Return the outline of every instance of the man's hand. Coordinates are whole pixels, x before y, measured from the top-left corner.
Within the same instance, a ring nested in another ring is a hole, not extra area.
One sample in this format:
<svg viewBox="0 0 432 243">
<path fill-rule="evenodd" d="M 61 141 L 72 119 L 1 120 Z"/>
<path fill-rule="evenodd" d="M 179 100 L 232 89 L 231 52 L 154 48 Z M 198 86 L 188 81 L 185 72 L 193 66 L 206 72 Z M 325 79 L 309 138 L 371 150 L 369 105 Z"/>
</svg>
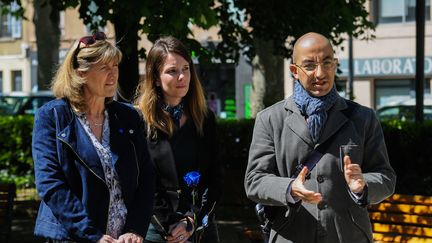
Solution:
<svg viewBox="0 0 432 243">
<path fill-rule="evenodd" d="M 187 241 L 190 237 L 192 235 L 193 231 L 189 232 L 188 230 L 187 232 L 187 224 L 186 219 L 183 220 L 170 226 L 170 235 L 166 237 L 167 242 L 170 243 L 182 243 L 187 242 Z"/>
<path fill-rule="evenodd" d="M 360 166 L 357 164 L 353 164 L 349 156 L 345 155 L 344 158 L 344 176 L 347 183 L 350 189 L 353 193 L 362 193 L 365 185 L 366 184 Z"/>
<path fill-rule="evenodd" d="M 142 243 L 144 238 L 139 235 L 132 233 L 126 233 L 122 235 L 121 235 L 118 240 L 117 242 L 120 243 Z"/>
<path fill-rule="evenodd" d="M 305 165 L 297 177 L 292 183 L 291 188 L 291 195 L 295 198 L 299 199 L 306 202 L 314 204 L 318 204 L 322 199 L 321 193 L 317 193 L 313 191 L 311 191 L 305 188 L 304 183 L 308 170 L 306 166 Z"/>
<path fill-rule="evenodd" d="M 103 235 L 102 238 L 97 241 L 97 243 L 116 243 L 117 241 L 117 240 L 113 238 L 109 235 Z"/>
</svg>

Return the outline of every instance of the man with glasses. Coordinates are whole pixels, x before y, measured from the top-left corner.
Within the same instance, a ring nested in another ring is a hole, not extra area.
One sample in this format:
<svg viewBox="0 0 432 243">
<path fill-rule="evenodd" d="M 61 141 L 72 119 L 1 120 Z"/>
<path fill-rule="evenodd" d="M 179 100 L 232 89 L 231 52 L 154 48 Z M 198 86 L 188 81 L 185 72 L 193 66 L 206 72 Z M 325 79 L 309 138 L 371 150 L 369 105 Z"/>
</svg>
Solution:
<svg viewBox="0 0 432 243">
<path fill-rule="evenodd" d="M 373 110 L 338 96 L 334 83 L 337 64 L 330 41 L 322 35 L 315 33 L 307 33 L 298 39 L 294 45 L 293 58 L 290 70 L 296 80 L 293 95 L 258 113 L 255 124 L 245 179 L 245 188 L 248 197 L 264 206 L 270 229 L 269 242 L 373 242 L 371 226 L 366 206 L 382 201 L 394 192 L 396 176 L 389 162 L 382 130 Z"/>
</svg>

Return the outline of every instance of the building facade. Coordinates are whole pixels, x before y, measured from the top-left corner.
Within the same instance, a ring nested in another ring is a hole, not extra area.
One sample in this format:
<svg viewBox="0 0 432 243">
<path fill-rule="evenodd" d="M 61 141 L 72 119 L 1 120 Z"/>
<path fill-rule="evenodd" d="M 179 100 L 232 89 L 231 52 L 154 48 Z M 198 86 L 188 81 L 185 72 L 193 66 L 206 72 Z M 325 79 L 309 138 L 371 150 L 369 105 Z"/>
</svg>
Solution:
<svg viewBox="0 0 432 243">
<path fill-rule="evenodd" d="M 17 19 L 10 14 L 0 14 L 0 93 L 8 93 L 18 91 L 28 92 L 37 90 L 37 67 L 38 63 L 37 56 L 37 50 L 34 23 L 32 22 L 34 13 L 33 2 L 29 0 L 22 0 L 21 2 L 25 11 L 26 20 L 22 19 Z M 65 55 L 75 42 L 79 38 L 90 33 L 88 27 L 83 24 L 76 9 L 68 9 L 60 13 L 60 28 L 61 32 L 59 52 L 59 59 L 62 60 Z M 105 30 L 109 39 L 113 39 L 115 35 L 112 25 L 108 25 Z M 18 7 L 16 4 L 12 7 Z"/>
<path fill-rule="evenodd" d="M 376 108 L 403 102 L 412 102 L 415 98 L 415 43 L 416 39 L 415 20 L 415 0 L 372 0 L 365 3 L 370 13 L 370 19 L 376 23 L 375 39 L 367 41 L 361 40 L 353 40 L 354 77 L 353 88 L 355 101 L 369 107 Z M 9 15 L 0 15 L 0 93 L 6 93 L 14 91 L 30 91 L 37 88 L 37 51 L 34 31 L 32 2 L 28 0 L 22 1 L 28 21 L 16 19 Z M 211 65 L 198 65 L 199 74 L 207 93 L 211 106 L 220 117 L 248 117 L 250 113 L 249 104 L 250 95 L 252 88 L 252 66 L 242 57 L 238 66 L 233 63 L 223 64 L 217 62 Z M 60 27 L 61 31 L 60 60 L 77 39 L 90 33 L 88 29 L 82 22 L 76 9 L 70 9 L 61 13 Z M 431 94 L 432 70 L 432 29 L 430 0 L 425 0 L 426 6 L 425 49 L 425 105 L 432 101 Z M 341 72 L 338 76 L 337 86 L 341 94 L 344 94 L 348 72 L 348 48 L 347 43 L 343 43 L 342 48 L 338 48 L 335 54 L 339 59 L 339 68 Z M 219 41 L 217 34 L 218 28 L 212 28 L 208 31 L 193 27 L 194 37 L 206 46 Z M 285 93 L 287 97 L 292 94 L 294 81 L 289 71 L 290 60 L 285 60 Z M 104 30 L 110 39 L 114 39 L 114 31 L 112 25 L 108 25 Z M 139 45 L 147 49 L 151 48 L 151 43 L 143 37 Z M 140 64 L 140 74 L 144 75 L 144 60 Z"/>
<path fill-rule="evenodd" d="M 353 88 L 355 100 L 364 105 L 377 109 L 384 106 L 409 103 L 414 104 L 415 96 L 416 50 L 415 0 L 373 0 L 366 3 L 370 13 L 370 17 L 376 23 L 375 39 L 368 41 L 353 40 L 354 77 Z M 425 36 L 425 58 L 424 69 L 425 75 L 424 90 L 425 104 L 431 104 L 432 53 L 432 36 L 431 5 L 430 0 L 426 0 L 425 19 L 426 17 Z M 335 53 L 339 58 L 341 72 L 339 81 L 342 85 L 346 80 L 348 75 L 348 44 L 344 43 L 344 51 L 339 51 Z"/>
</svg>

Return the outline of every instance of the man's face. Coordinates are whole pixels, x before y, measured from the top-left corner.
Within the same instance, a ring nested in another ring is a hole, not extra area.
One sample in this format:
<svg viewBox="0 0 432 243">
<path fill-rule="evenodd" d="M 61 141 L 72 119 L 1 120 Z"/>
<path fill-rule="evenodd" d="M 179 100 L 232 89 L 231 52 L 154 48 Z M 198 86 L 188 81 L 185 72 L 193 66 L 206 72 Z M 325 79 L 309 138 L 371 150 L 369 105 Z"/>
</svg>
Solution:
<svg viewBox="0 0 432 243">
<path fill-rule="evenodd" d="M 317 97 L 324 96 L 330 92 L 333 87 L 337 63 L 337 61 L 333 56 L 333 51 L 331 46 L 327 40 L 323 38 L 314 37 L 310 37 L 302 41 L 295 47 L 295 55 L 294 59 L 295 63 L 290 65 L 290 69 L 296 79 L 298 79 L 307 92 L 312 96 Z"/>
</svg>

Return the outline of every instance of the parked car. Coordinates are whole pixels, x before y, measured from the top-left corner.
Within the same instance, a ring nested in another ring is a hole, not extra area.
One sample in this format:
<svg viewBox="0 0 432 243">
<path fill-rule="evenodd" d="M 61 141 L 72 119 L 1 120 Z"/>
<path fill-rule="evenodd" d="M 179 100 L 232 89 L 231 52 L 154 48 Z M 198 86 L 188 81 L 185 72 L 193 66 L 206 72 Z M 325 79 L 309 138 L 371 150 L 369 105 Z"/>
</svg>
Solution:
<svg viewBox="0 0 432 243">
<path fill-rule="evenodd" d="M 376 111 L 378 118 L 382 121 L 391 120 L 395 119 L 403 121 L 414 121 L 415 119 L 415 106 L 413 105 L 393 105 L 391 106 L 385 106 L 380 108 Z M 424 120 L 432 120 L 432 105 L 424 105 Z"/>
<path fill-rule="evenodd" d="M 0 115 L 22 115 L 27 114 L 34 115 L 41 106 L 51 100 L 55 99 L 51 91 L 40 91 L 35 93 L 19 92 L 14 92 L 7 94 L 0 94 Z"/>
</svg>

